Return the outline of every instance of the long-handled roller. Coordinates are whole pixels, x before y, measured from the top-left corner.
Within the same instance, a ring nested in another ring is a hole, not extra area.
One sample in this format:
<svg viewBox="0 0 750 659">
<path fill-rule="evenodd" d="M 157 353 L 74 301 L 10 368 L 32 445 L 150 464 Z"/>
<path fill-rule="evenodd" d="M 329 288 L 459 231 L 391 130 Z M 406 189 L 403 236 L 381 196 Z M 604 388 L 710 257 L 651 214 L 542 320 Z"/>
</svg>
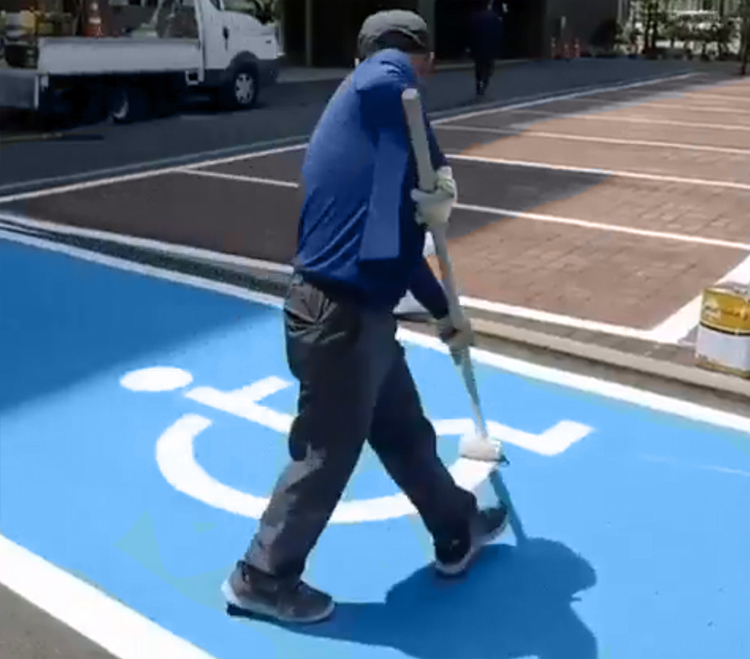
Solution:
<svg viewBox="0 0 750 659">
<path fill-rule="evenodd" d="M 504 454 L 502 443 L 490 438 L 481 408 L 479 394 L 470 353 L 468 348 L 451 352 L 454 361 L 459 369 L 470 399 L 476 426 L 476 431 L 461 438 L 459 449 L 461 458 L 494 463 L 495 467 L 490 474 L 490 480 L 498 497 L 508 505 L 511 516 L 511 526 L 519 543 L 526 537 L 519 519 L 512 505 L 508 491 L 497 468 L 508 462 Z M 402 100 L 416 162 L 420 189 L 427 192 L 435 190 L 436 174 L 432 165 L 421 100 L 418 90 L 410 88 L 403 91 Z M 458 296 L 447 246 L 447 240 L 443 228 L 430 226 L 434 241 L 443 283 L 448 301 L 451 320 L 458 326 L 462 321 L 463 315 Z"/>
</svg>

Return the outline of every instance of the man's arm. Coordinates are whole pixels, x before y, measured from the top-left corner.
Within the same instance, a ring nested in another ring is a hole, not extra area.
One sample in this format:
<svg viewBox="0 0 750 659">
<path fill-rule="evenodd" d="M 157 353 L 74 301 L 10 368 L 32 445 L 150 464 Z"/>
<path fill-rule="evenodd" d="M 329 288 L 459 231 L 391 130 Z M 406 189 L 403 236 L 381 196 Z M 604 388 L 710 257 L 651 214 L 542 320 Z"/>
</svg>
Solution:
<svg viewBox="0 0 750 659">
<path fill-rule="evenodd" d="M 422 259 L 413 274 L 410 284 L 410 290 L 416 300 L 427 309 L 430 314 L 436 319 L 441 319 L 449 315 L 449 310 L 448 301 L 445 292 L 429 266 L 426 260 Z"/>
<path fill-rule="evenodd" d="M 409 170 L 410 156 L 410 144 L 401 102 L 401 87 L 395 79 L 393 84 L 382 84 L 362 94 L 363 115 L 378 131 L 375 157 L 373 183 L 368 206 L 368 213 L 360 249 L 360 259 L 364 261 L 396 259 L 400 252 L 400 221 L 403 185 Z"/>
</svg>

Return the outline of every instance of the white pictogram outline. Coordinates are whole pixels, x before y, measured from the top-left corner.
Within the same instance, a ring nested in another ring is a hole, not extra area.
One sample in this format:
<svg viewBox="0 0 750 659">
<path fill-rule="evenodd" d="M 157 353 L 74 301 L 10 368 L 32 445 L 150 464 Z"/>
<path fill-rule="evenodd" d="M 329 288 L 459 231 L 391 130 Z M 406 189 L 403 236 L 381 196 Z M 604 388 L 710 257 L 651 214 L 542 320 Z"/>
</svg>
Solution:
<svg viewBox="0 0 750 659">
<path fill-rule="evenodd" d="M 197 461 L 194 448 L 195 439 L 212 425 L 212 420 L 198 414 L 189 413 L 182 416 L 161 434 L 156 444 L 156 461 L 165 480 L 177 490 L 210 506 L 246 517 L 259 519 L 269 503 L 269 499 L 235 489 L 215 479 Z M 236 390 L 226 392 L 209 387 L 196 387 L 184 393 L 185 397 L 211 408 L 240 417 L 286 435 L 294 417 L 259 404 L 262 399 L 291 386 L 291 382 L 272 376 Z M 558 455 L 593 431 L 589 426 L 569 421 L 562 421 L 540 434 L 531 434 L 489 420 L 487 425 L 492 438 L 547 456 Z M 416 509 L 402 492 L 395 495 L 366 499 L 340 501 L 332 516 L 331 523 L 347 524 L 386 520 L 416 514 Z M 186 371 L 169 367 L 155 367 L 131 372 L 121 379 L 122 386 L 135 391 L 172 391 L 192 383 L 192 375 Z M 494 465 L 459 458 L 449 469 L 459 486 L 472 491 L 476 490 L 489 475 Z M 474 422 L 469 418 L 432 421 L 438 436 L 461 435 L 474 431 Z"/>
</svg>

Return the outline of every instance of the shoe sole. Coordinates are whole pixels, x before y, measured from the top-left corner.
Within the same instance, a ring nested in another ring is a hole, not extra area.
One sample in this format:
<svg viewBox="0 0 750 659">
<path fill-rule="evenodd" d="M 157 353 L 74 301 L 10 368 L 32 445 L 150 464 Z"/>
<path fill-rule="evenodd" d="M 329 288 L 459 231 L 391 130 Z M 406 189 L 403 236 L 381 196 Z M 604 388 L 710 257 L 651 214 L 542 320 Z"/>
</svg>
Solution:
<svg viewBox="0 0 750 659">
<path fill-rule="evenodd" d="M 333 613 L 335 609 L 335 604 L 332 600 L 328 607 L 324 610 L 317 614 L 302 618 L 297 617 L 295 618 L 282 615 L 271 607 L 258 602 L 254 602 L 238 597 L 235 593 L 228 579 L 227 580 L 221 585 L 221 592 L 230 609 L 230 613 L 237 613 L 259 617 L 288 624 L 312 624 L 321 622 L 329 618 Z"/>
<path fill-rule="evenodd" d="M 494 532 L 482 537 L 480 541 L 474 543 L 463 559 L 457 563 L 448 565 L 436 561 L 434 566 L 439 575 L 445 577 L 458 577 L 466 571 L 482 549 L 488 544 L 500 537 L 508 527 L 510 519 L 509 513 L 502 524 Z"/>
</svg>

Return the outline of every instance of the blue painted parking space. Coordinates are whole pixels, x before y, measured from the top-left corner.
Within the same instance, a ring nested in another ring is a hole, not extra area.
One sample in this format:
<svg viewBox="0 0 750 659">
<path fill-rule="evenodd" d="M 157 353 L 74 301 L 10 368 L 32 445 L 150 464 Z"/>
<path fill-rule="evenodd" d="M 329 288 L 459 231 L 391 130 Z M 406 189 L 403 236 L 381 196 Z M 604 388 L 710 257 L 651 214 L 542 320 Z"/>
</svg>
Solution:
<svg viewBox="0 0 750 659">
<path fill-rule="evenodd" d="M 309 581 L 333 594 L 340 605 L 333 620 L 317 627 L 288 629 L 226 615 L 219 593 L 220 582 L 246 547 L 286 453 L 284 433 L 294 413 L 296 386 L 285 364 L 280 309 L 238 289 L 210 290 L 101 264 L 9 240 L 0 240 L 0 534 L 92 584 L 219 659 L 290 657 L 460 659 L 527 657 L 629 659 L 634 657 L 738 659 L 750 651 L 747 623 L 750 575 L 750 421 L 644 395 L 636 402 L 580 388 L 574 375 L 540 379 L 536 369 L 502 368 L 502 361 L 478 355 L 478 378 L 492 435 L 504 439 L 511 466 L 503 472 L 530 540 L 519 546 L 510 532 L 484 554 L 467 580 L 443 583 L 432 575 L 429 537 L 370 452 L 366 453 L 309 565 Z M 428 340 L 405 334 L 408 356 L 426 407 L 441 436 L 441 453 L 459 481 L 489 499 L 485 468 L 457 459 L 457 438 L 471 424 L 469 402 L 449 359 Z"/>
</svg>

